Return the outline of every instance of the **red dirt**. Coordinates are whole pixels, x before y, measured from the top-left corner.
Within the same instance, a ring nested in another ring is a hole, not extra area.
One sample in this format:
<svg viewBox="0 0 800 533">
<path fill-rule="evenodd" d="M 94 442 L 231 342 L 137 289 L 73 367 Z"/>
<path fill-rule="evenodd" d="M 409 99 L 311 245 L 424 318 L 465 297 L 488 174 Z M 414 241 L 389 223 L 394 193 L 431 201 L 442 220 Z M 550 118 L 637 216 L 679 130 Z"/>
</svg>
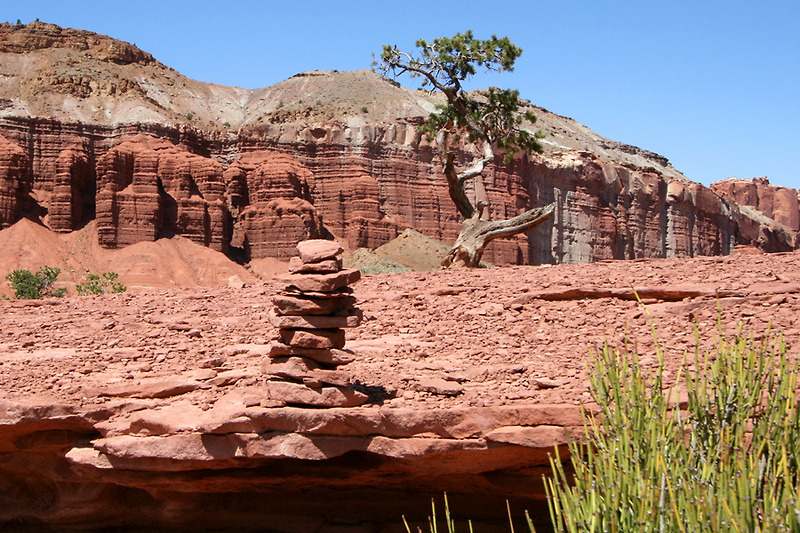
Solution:
<svg viewBox="0 0 800 533">
<path fill-rule="evenodd" d="M 626 339 L 640 350 L 646 364 L 654 362 L 650 317 L 672 365 L 693 352 L 695 326 L 703 345 L 710 345 L 717 336 L 718 312 L 725 335 L 734 332 L 739 324 L 758 337 L 770 328 L 783 333 L 790 350 L 796 352 L 800 337 L 800 253 L 709 258 L 602 262 L 594 264 L 503 268 L 364 276 L 353 288 L 365 318 L 363 325 L 347 332 L 347 347 L 357 353 L 356 361 L 345 367 L 361 384 L 382 389 L 385 407 L 445 408 L 459 405 L 480 406 L 537 403 L 578 403 L 589 400 L 585 370 L 588 353 L 606 342 L 622 347 Z M 239 289 L 220 287 L 133 290 L 120 295 L 0 302 L 0 397 L 36 402 L 55 401 L 76 404 L 101 404 L 112 400 L 95 394 L 100 387 L 152 378 L 195 378 L 205 383 L 233 371 L 242 374 L 223 386 L 212 385 L 180 395 L 196 405 L 208 405 L 234 389 L 255 387 L 261 380 L 262 357 L 248 345 L 266 345 L 278 332 L 267 322 L 276 283 L 257 281 Z M 632 299 L 634 287 L 647 303 L 646 308 Z"/>
</svg>

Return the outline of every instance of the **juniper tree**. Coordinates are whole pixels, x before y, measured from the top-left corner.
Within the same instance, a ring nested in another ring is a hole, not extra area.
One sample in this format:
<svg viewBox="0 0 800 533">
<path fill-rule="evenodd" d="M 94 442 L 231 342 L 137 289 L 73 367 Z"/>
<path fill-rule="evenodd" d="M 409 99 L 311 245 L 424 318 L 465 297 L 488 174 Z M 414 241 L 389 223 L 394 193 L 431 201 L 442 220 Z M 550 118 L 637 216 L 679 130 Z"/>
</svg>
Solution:
<svg viewBox="0 0 800 533">
<path fill-rule="evenodd" d="M 512 71 L 516 60 L 523 52 L 506 37 L 483 40 L 475 39 L 470 31 L 450 37 L 435 38 L 431 43 L 424 40 L 416 41 L 416 53 L 401 51 L 396 46 L 386 45 L 376 63 L 378 70 L 396 77 L 405 74 L 422 78 L 422 85 L 443 94 L 447 103 L 438 106 L 421 128 L 431 141 L 435 140 L 451 198 L 464 219 L 461 231 L 454 245 L 443 262 L 443 266 L 478 266 L 486 246 L 494 239 L 513 236 L 537 226 L 552 215 L 555 204 L 531 209 L 513 218 L 502 220 L 485 219 L 489 205 L 487 198 L 477 198 L 474 206 L 467 192 L 468 181 L 472 180 L 473 191 L 483 191 L 482 174 L 499 154 L 507 164 L 518 151 L 541 152 L 540 134 L 523 128 L 525 121 L 532 125 L 537 119 L 530 110 L 521 110 L 518 90 L 491 88 L 485 91 L 469 94 L 463 87 L 463 82 L 475 74 L 478 67 L 497 72 Z M 478 154 L 470 166 L 459 171 L 456 167 L 456 147 L 465 143 L 474 147 Z"/>
</svg>

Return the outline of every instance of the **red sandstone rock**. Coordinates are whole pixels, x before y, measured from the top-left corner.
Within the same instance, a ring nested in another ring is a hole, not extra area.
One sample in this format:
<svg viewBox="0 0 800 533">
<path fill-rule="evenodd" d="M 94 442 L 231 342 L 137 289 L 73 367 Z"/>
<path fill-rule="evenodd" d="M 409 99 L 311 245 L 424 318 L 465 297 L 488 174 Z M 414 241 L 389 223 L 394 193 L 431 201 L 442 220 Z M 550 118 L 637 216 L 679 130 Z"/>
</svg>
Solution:
<svg viewBox="0 0 800 533">
<path fill-rule="evenodd" d="M 317 237 L 323 233 L 323 224 L 315 207 L 305 199 L 298 198 L 276 199 L 249 205 L 242 210 L 239 219 L 243 232 L 242 247 L 246 250 L 248 259 L 271 257 L 286 259 L 295 254 L 294 248 L 297 242 L 310 238 Z"/>
<path fill-rule="evenodd" d="M 526 426 L 511 426 L 501 427 L 493 430 L 486 435 L 487 440 L 495 442 L 510 444 L 527 447 L 538 448 L 554 447 L 556 445 L 562 445 L 567 444 L 568 439 L 563 426 L 557 426 L 539 425 L 534 427 Z M 575 437 L 577 433 L 571 433 L 570 436 Z"/>
<path fill-rule="evenodd" d="M 463 388 L 458 383 L 437 377 L 429 377 L 417 380 L 412 386 L 415 390 L 427 392 L 438 395 L 451 396 L 456 396 L 463 393 Z"/>
<path fill-rule="evenodd" d="M 293 354 L 311 359 L 319 363 L 334 365 L 344 365 L 353 362 L 355 358 L 353 353 L 347 350 L 333 349 L 319 349 L 294 347 L 281 343 L 272 343 L 269 347 L 269 356 L 280 358 Z"/>
<path fill-rule="evenodd" d="M 750 180 L 732 178 L 727 180 L 716 182 L 711 185 L 711 189 L 718 194 L 731 199 L 741 205 L 750 206 L 760 211 L 765 215 L 770 218 L 794 231 L 800 230 L 800 204 L 797 199 L 800 192 L 794 189 L 770 184 L 768 178 L 754 178 Z"/>
<path fill-rule="evenodd" d="M 312 263 L 303 263 L 299 257 L 292 257 L 289 262 L 288 271 L 291 273 L 332 273 L 337 272 L 342 269 L 342 262 L 341 258 L 337 259 L 330 259 Z"/>
<path fill-rule="evenodd" d="M 265 360 L 262 368 L 265 374 L 272 376 L 297 380 L 301 380 L 303 377 L 307 377 L 311 371 L 319 368 L 319 363 L 311 359 L 297 356 L 291 357 L 272 357 Z"/>
<path fill-rule="evenodd" d="M 588 400 L 586 371 L 590 350 L 608 343 L 637 349 L 642 367 L 651 369 L 657 358 L 651 327 L 657 328 L 669 376 L 677 376 L 677 365 L 694 353 L 696 327 L 702 354 L 720 333 L 727 338 L 743 326 L 746 332 L 782 331 L 792 358 L 800 341 L 800 252 L 780 254 L 636 261 L 365 276 L 354 288 L 360 305 L 371 319 L 348 333 L 348 346 L 359 351 L 346 370 L 372 396 L 366 405 L 353 408 L 276 407 L 284 401 L 266 398 L 262 366 L 272 329 L 265 298 L 278 284 L 250 284 L 242 289 L 214 288 L 143 290 L 98 298 L 71 298 L 42 302 L 0 301 L 0 453 L 1 510 L 5 520 L 37 520 L 53 527 L 108 527 L 108 523 L 197 527 L 197 521 L 223 528 L 245 518 L 265 528 L 293 531 L 311 509 L 339 523 L 346 519 L 382 521 L 417 508 L 422 516 L 430 512 L 430 497 L 447 490 L 452 502 L 485 501 L 487 490 L 502 497 L 493 503 L 495 516 L 505 513 L 505 497 L 522 510 L 543 497 L 542 475 L 549 471 L 548 455 L 565 435 L 581 435 L 581 404 Z M 202 387 L 167 398 L 87 396 L 86 389 L 150 379 L 187 380 L 191 374 Z M 439 378 L 464 389 L 451 397 L 413 389 L 424 378 Z M 649 287 L 647 310 L 630 297 L 633 288 Z M 223 364 L 196 373 L 200 360 L 220 358 Z M 180 325 L 203 331 L 203 337 L 188 339 Z M 424 493 L 408 508 L 409 485 Z M 544 379 L 562 383 L 556 388 L 535 388 Z M 181 508 L 181 515 L 161 514 L 163 508 Z M 349 494 L 361 504 L 350 506 Z M 309 530 L 327 527 L 322 521 Z"/>
<path fill-rule="evenodd" d="M 267 381 L 265 385 L 266 395 L 269 399 L 278 400 L 290 404 L 310 405 L 320 407 L 352 407 L 361 405 L 367 401 L 368 396 L 364 394 L 347 387 L 328 386 L 319 388 L 311 388 L 305 385 L 280 381 Z"/>
<path fill-rule="evenodd" d="M 304 240 L 317 238 L 323 234 L 323 226 L 320 217 L 312 203 L 312 192 L 314 188 L 314 176 L 305 166 L 292 156 L 282 153 L 270 151 L 246 152 L 226 170 L 225 175 L 230 201 L 230 209 L 239 215 L 235 223 L 242 233 L 239 246 L 247 249 L 249 258 L 274 257 L 284 259 L 294 256 L 297 243 Z"/>
<path fill-rule="evenodd" d="M 345 335 L 343 330 L 339 329 L 315 329 L 311 330 L 301 329 L 284 329 L 279 331 L 281 339 L 284 343 L 294 347 L 316 349 L 342 349 L 345 344 Z"/>
<path fill-rule="evenodd" d="M 363 315 L 360 311 L 356 310 L 351 313 L 339 316 L 319 315 L 279 315 L 272 311 L 269 316 L 270 323 L 277 328 L 294 328 L 317 329 L 346 328 L 350 328 L 357 327 L 361 322 Z"/>
<path fill-rule="evenodd" d="M 0 52 L 22 53 L 51 48 L 62 48 L 82 50 L 87 52 L 91 56 L 106 61 L 112 61 L 123 64 L 137 63 L 144 65 L 154 61 L 153 57 L 149 54 L 128 43 L 91 32 L 68 28 L 64 28 L 51 24 L 37 21 L 19 27 L 9 24 L 0 25 Z"/>
<path fill-rule="evenodd" d="M 101 244 L 108 247 L 122 246 L 141 241 L 152 241 L 161 236 L 181 235 L 219 251 L 226 250 L 229 236 L 226 226 L 226 210 L 223 199 L 222 167 L 218 162 L 183 150 L 168 142 L 138 135 L 119 144 L 98 160 L 97 208 L 98 230 Z"/>
<path fill-rule="evenodd" d="M 354 308 L 355 300 L 349 292 L 341 293 L 335 297 L 319 297 L 299 295 L 281 294 L 274 296 L 272 300 L 278 314 L 283 315 L 301 316 L 310 315 L 339 315 L 343 313 L 348 313 Z"/>
<path fill-rule="evenodd" d="M 0 229 L 10 226 L 22 215 L 24 205 L 32 187 L 32 181 L 28 171 L 28 158 L 22 148 L 4 137 L 0 136 Z"/>
<path fill-rule="evenodd" d="M 297 248 L 300 260 L 304 263 L 315 263 L 326 260 L 334 259 L 342 254 L 344 250 L 337 242 L 328 240 L 316 239 L 310 239 L 298 243 Z"/>
<path fill-rule="evenodd" d="M 348 372 L 339 370 L 320 369 L 320 364 L 313 360 L 299 356 L 268 358 L 262 367 L 265 374 L 280 380 L 291 380 L 301 382 L 306 385 L 318 388 L 327 385 L 346 387 L 350 385 L 351 380 Z"/>
<path fill-rule="evenodd" d="M 346 269 L 339 272 L 328 274 L 291 274 L 280 277 L 279 280 L 284 284 L 283 290 L 290 291 L 294 290 L 306 293 L 330 293 L 346 287 L 356 282 L 360 279 L 361 275 L 360 271 L 356 269 Z"/>
<path fill-rule="evenodd" d="M 221 250 L 232 244 L 232 253 L 247 260 L 271 256 L 287 258 L 298 240 L 334 235 L 350 248 L 382 246 L 408 227 L 451 243 L 460 229 L 460 220 L 448 196 L 434 148 L 416 129 L 431 103 L 420 93 L 399 88 L 370 71 L 302 74 L 260 92 L 206 85 L 181 76 L 132 45 L 102 36 L 41 23 L 24 25 L 3 25 L 0 51 L 12 74 L 1 97 L 6 105 L 0 133 L 26 151 L 32 203 L 21 210 L 27 214 L 47 212 L 58 232 L 95 211 L 107 246 L 177 233 Z M 789 230 L 774 228 L 755 214 L 722 201 L 706 187 L 689 182 L 661 156 L 595 136 L 573 121 L 530 106 L 553 142 L 542 155 L 519 156 L 509 163 L 491 165 L 483 178 L 491 217 L 506 218 L 533 207 L 556 202 L 554 220 L 525 235 L 492 243 L 483 257 L 490 263 L 549 263 L 730 253 L 734 245 L 755 244 L 770 252 L 797 247 L 795 198 L 788 191 L 764 192 L 761 208 Z M 67 150 L 83 150 L 99 181 L 109 161 L 99 165 L 119 141 L 139 134 L 166 141 L 185 153 L 164 166 L 163 194 L 153 187 L 152 161 L 146 162 L 135 198 L 130 190 L 104 191 L 104 182 L 83 187 L 87 174 L 71 163 Z M 363 94 L 373 94 L 377 104 L 363 115 Z M 230 129 L 218 130 L 222 117 L 235 123 Z M 475 154 L 458 153 L 459 159 L 468 162 Z M 98 189 L 95 200 L 83 191 Z M 173 178 L 186 171 L 191 179 Z M 298 94 L 315 105 L 301 104 Z M 74 184 L 63 181 L 70 171 Z"/>
<path fill-rule="evenodd" d="M 69 232 L 79 227 L 90 219 L 94 205 L 93 198 L 94 184 L 91 174 L 88 155 L 82 147 L 65 149 L 61 151 L 56 162 L 57 169 L 53 184 L 52 194 L 48 211 L 48 221 L 51 228 L 57 232 Z"/>
<path fill-rule="evenodd" d="M 180 378 L 175 379 L 165 378 L 149 378 L 130 382 L 124 382 L 102 386 L 95 391 L 89 393 L 99 396 L 145 398 L 165 398 L 180 395 L 198 389 L 201 385 L 197 381 Z"/>
</svg>

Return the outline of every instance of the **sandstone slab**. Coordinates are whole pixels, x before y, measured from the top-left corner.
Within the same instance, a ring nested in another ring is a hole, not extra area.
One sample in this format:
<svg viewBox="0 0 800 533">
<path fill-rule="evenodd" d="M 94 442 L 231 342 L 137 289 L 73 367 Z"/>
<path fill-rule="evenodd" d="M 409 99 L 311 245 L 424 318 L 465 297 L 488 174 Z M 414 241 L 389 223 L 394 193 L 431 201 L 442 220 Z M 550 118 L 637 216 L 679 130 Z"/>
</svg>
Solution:
<svg viewBox="0 0 800 533">
<path fill-rule="evenodd" d="M 262 370 L 266 375 L 300 381 L 305 377 L 309 376 L 311 371 L 319 368 L 319 363 L 311 359 L 299 356 L 293 356 L 289 357 L 279 357 L 267 358 L 262 365 Z"/>
<path fill-rule="evenodd" d="M 411 387 L 416 390 L 438 395 L 451 396 L 457 396 L 463 392 L 463 387 L 456 382 L 450 381 L 437 377 L 425 377 L 417 380 Z"/>
<path fill-rule="evenodd" d="M 142 398 L 166 398 L 183 394 L 196 390 L 202 386 L 201 383 L 191 379 L 186 379 L 179 377 L 173 378 L 149 378 L 101 386 L 89 393 L 98 396 Z"/>
<path fill-rule="evenodd" d="M 340 271 L 342 268 L 342 262 L 341 258 L 329 259 L 311 263 L 305 263 L 298 257 L 292 257 L 289 262 L 288 271 L 291 273 L 332 273 Z"/>
<path fill-rule="evenodd" d="M 345 345 L 345 334 L 343 330 L 339 329 L 316 329 L 312 330 L 304 329 L 283 329 L 278 331 L 282 341 L 289 346 L 301 348 L 324 349 L 342 349 Z"/>
<path fill-rule="evenodd" d="M 331 365 L 343 365 L 351 363 L 356 359 L 352 351 L 340 349 L 321 349 L 294 347 L 283 343 L 274 342 L 269 345 L 269 351 L 268 355 L 272 358 L 281 358 L 291 355 L 296 356 L 300 356 L 311 359 L 319 363 Z"/>
<path fill-rule="evenodd" d="M 567 444 L 569 436 L 563 426 L 547 425 L 540 425 L 538 426 L 507 426 L 498 428 L 491 431 L 486 435 L 486 439 L 490 441 L 533 448 L 552 448 L 557 445 L 562 445 Z M 572 432 L 572 436 L 577 437 L 576 432 Z"/>
<path fill-rule="evenodd" d="M 278 314 L 283 315 L 303 316 L 304 315 L 333 315 L 352 311 L 355 306 L 355 298 L 348 293 L 342 293 L 331 297 L 320 297 L 308 295 L 282 294 L 276 295 L 272 300 Z"/>
<path fill-rule="evenodd" d="M 265 393 L 268 398 L 290 404 L 309 405 L 319 407 L 352 407 L 364 404 L 369 399 L 367 395 L 347 387 L 329 387 L 313 388 L 300 384 L 278 381 L 267 381 L 265 385 Z"/>
<path fill-rule="evenodd" d="M 270 311 L 269 319 L 271 324 L 277 328 L 294 328 L 317 329 L 350 328 L 357 327 L 361 322 L 363 315 L 359 310 L 355 310 L 349 313 L 339 316 L 317 315 L 279 315 Z"/>
<path fill-rule="evenodd" d="M 319 239 L 309 239 L 298 243 L 297 248 L 300 260 L 304 263 L 314 263 L 335 258 L 343 253 L 344 249 L 335 241 Z"/>
<path fill-rule="evenodd" d="M 325 274 L 290 274 L 279 278 L 284 285 L 284 290 L 294 290 L 304 292 L 316 292 L 329 293 L 348 286 L 358 281 L 361 277 L 360 271 L 356 269 L 346 269 L 335 273 Z"/>
</svg>

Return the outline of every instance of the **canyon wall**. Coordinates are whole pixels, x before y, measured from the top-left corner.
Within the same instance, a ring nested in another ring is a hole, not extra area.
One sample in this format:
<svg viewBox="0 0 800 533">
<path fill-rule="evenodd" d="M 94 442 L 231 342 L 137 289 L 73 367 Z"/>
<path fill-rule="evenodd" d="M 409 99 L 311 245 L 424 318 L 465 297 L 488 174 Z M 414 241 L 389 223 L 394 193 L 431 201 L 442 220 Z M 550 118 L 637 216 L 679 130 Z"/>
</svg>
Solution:
<svg viewBox="0 0 800 533">
<path fill-rule="evenodd" d="M 113 248 L 179 234 L 242 261 L 267 257 L 288 258 L 297 240 L 334 236 L 349 248 L 378 248 L 409 227 L 442 241 L 454 242 L 462 223 L 449 197 L 435 150 L 417 129 L 438 104 L 437 95 L 408 89 L 372 71 L 304 71 L 268 88 L 249 90 L 192 81 L 132 45 L 113 38 L 36 21 L 29 24 L 0 24 L 0 228 L 26 217 L 39 220 L 57 232 L 69 232 L 96 218 L 101 245 Z M 483 177 L 491 218 L 505 218 L 554 202 L 557 207 L 552 219 L 523 235 L 491 243 L 483 257 L 487 262 L 531 264 L 730 253 L 735 244 L 754 244 L 769 252 L 797 248 L 800 222 L 796 194 L 774 188 L 731 185 L 712 190 L 688 180 L 662 156 L 600 137 L 573 120 L 521 101 L 522 106 L 536 115 L 538 122 L 524 125 L 544 132 L 544 154 L 519 155 L 509 163 L 489 166 Z M 474 155 L 465 149 L 458 154 L 457 166 L 469 167 Z"/>
<path fill-rule="evenodd" d="M 28 213 L 39 213 L 54 231 L 72 231 L 96 217 L 101 245 L 112 248 L 178 234 L 244 260 L 266 257 L 289 258 L 297 240 L 333 235 L 351 247 L 377 248 L 410 227 L 437 239 L 453 242 L 460 228 L 460 219 L 451 201 L 432 148 L 411 123 L 383 124 L 271 124 L 243 129 L 237 133 L 203 131 L 191 128 L 132 124 L 116 127 L 65 124 L 54 120 L 17 118 L 0 120 L 0 200 L 0 224 L 6 226 Z M 621 259 L 728 254 L 736 244 L 754 244 L 770 252 L 797 247 L 797 211 L 781 192 L 760 195 L 760 206 L 775 206 L 757 218 L 736 203 L 754 203 L 741 193 L 719 195 L 709 188 L 655 168 L 616 162 L 589 151 L 563 150 L 540 155 L 519 156 L 508 164 L 493 167 L 483 176 L 493 218 L 508 218 L 530 208 L 556 202 L 553 220 L 515 239 L 493 242 L 484 258 L 494 264 L 536 264 Z"/>
<path fill-rule="evenodd" d="M 800 190 L 770 184 L 768 178 L 764 177 L 749 179 L 732 178 L 711 184 L 711 189 L 721 196 L 727 197 L 741 205 L 753 207 L 768 217 L 794 231 L 800 231 Z"/>
</svg>

